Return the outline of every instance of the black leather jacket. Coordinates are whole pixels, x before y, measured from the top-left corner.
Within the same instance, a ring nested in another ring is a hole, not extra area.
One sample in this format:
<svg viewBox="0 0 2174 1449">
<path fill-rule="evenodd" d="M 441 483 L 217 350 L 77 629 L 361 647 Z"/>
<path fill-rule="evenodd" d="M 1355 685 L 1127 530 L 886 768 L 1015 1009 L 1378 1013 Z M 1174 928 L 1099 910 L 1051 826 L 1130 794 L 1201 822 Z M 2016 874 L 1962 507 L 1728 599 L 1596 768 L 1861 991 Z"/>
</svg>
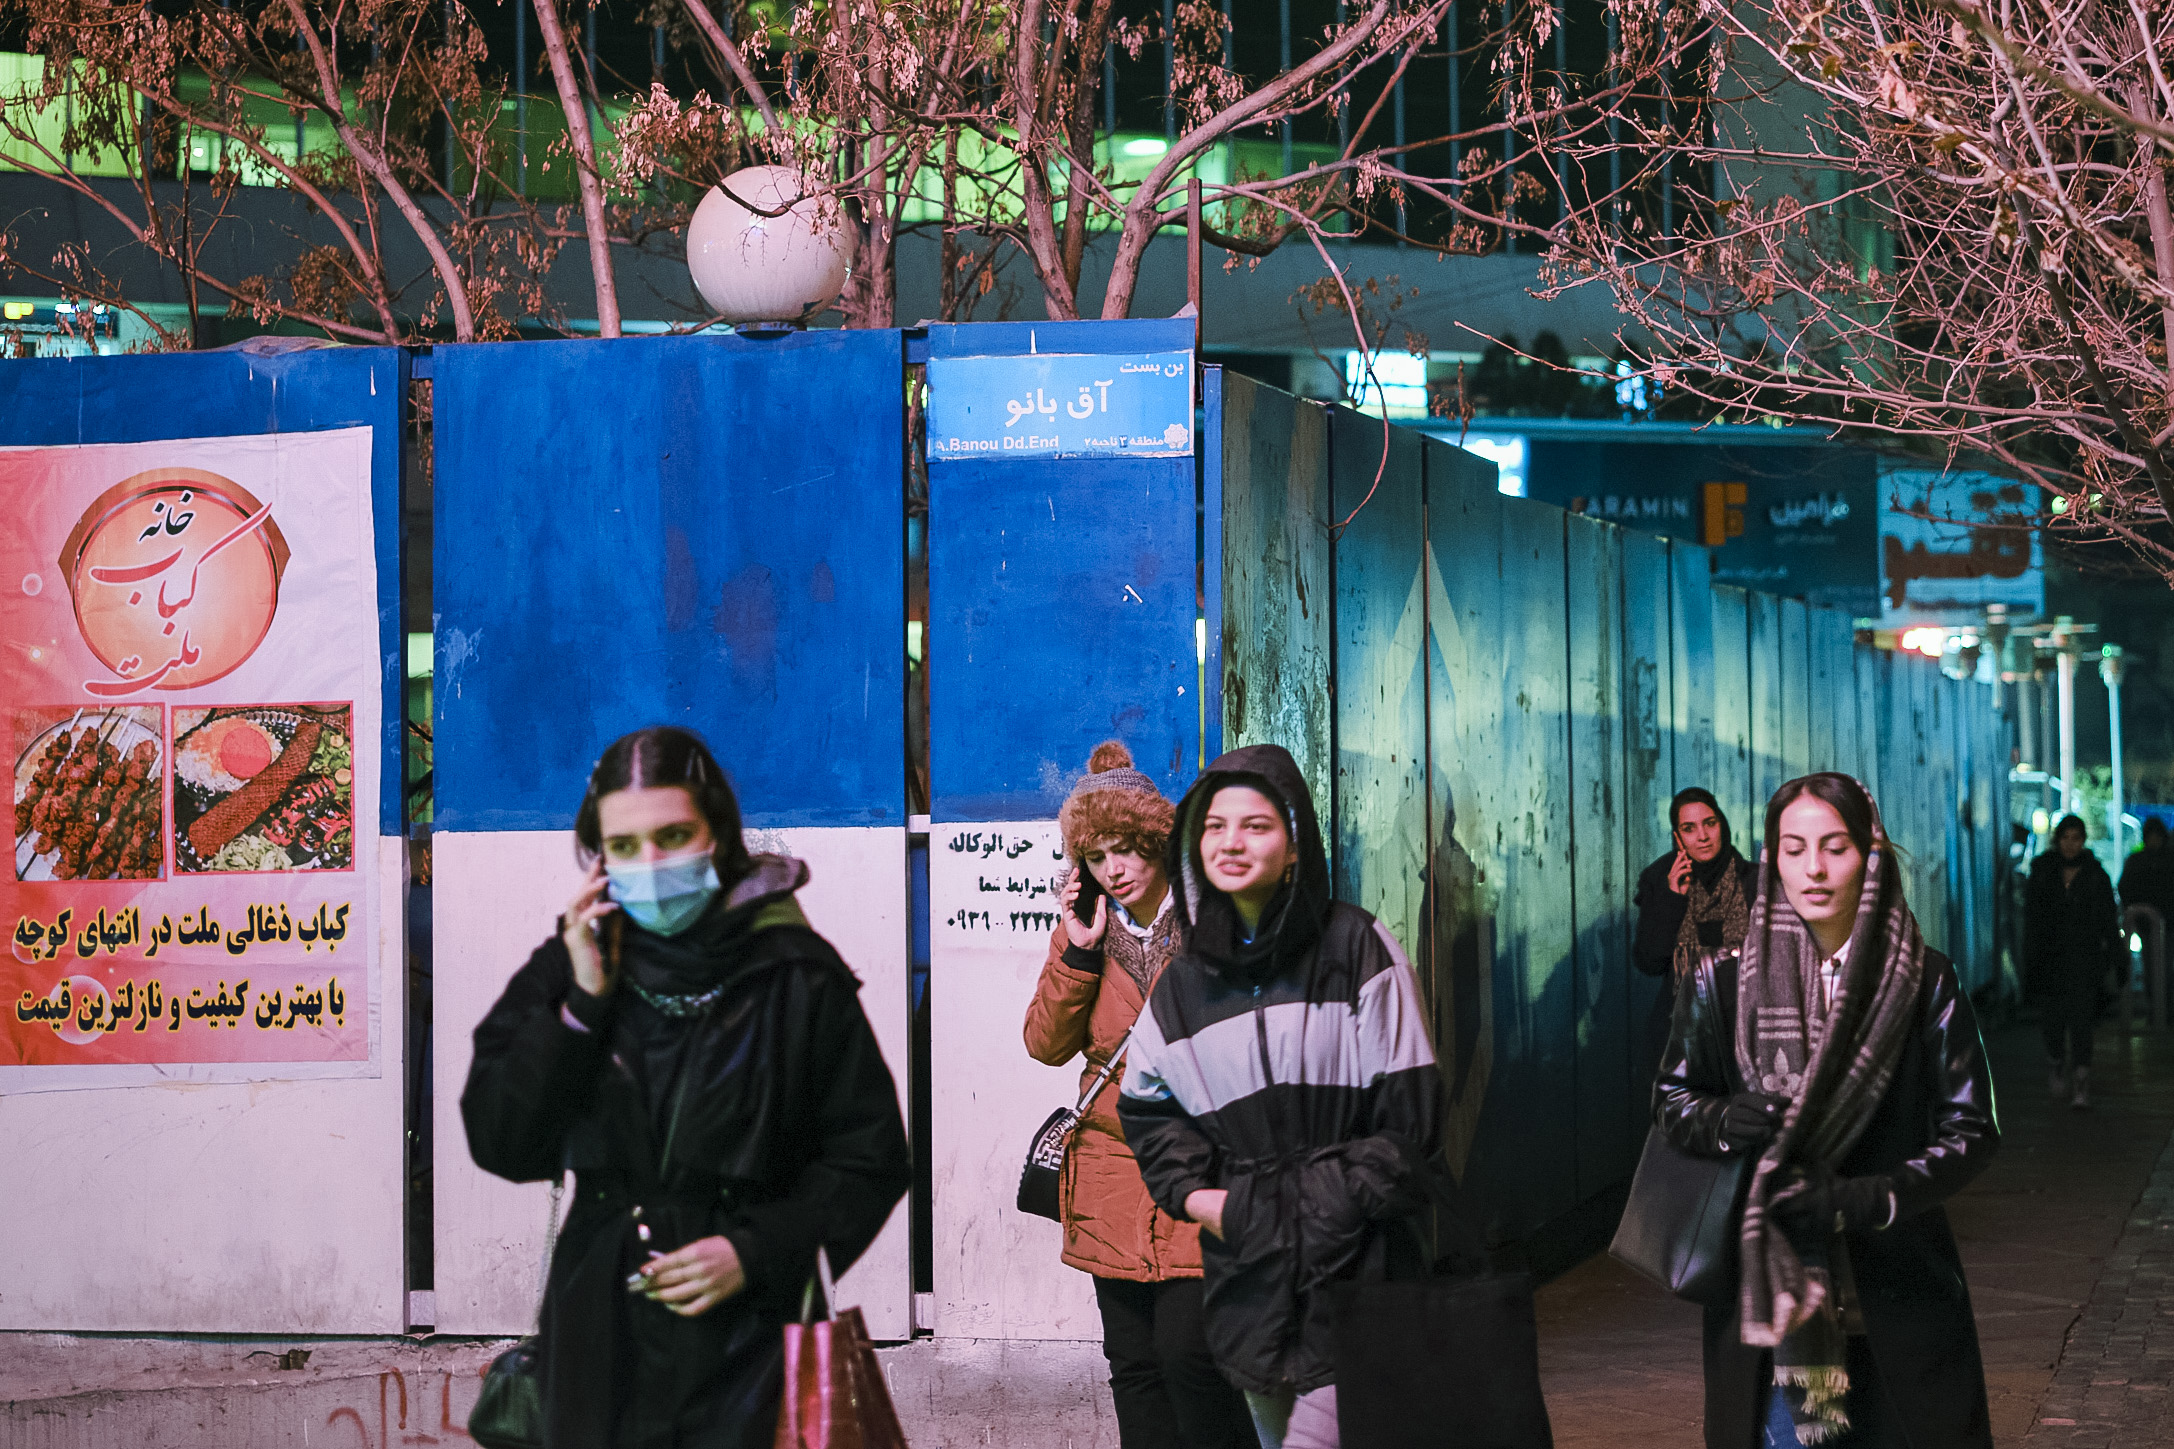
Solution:
<svg viewBox="0 0 2174 1449">
<path fill-rule="evenodd" d="M 1999 1140 L 1990 1076 L 1975 1015 L 1946 956 L 1926 951 L 1923 1027 L 1891 1087 L 1888 1101 L 1837 1172 L 1850 1176 L 1889 1176 L 1897 1195 L 1897 1224 L 1942 1203 L 1979 1174 L 1989 1162 Z M 1745 1091 L 1734 1051 L 1737 952 L 1704 957 L 1679 993 L 1669 1041 L 1654 1094 L 1655 1119 L 1679 1147 L 1698 1155 L 1721 1156 L 1720 1123 L 1729 1096 Z"/>
<path fill-rule="evenodd" d="M 1946 956 L 1927 950 L 1920 1031 L 1904 1053 L 1884 1102 L 1856 1146 L 1835 1169 L 1844 1176 L 1884 1176 L 1896 1193 L 1897 1215 L 1889 1229 L 1849 1234 L 1847 1239 L 1871 1350 L 1912 1443 L 1991 1447 L 1982 1365 L 1963 1267 L 1942 1203 L 1984 1171 L 2000 1141 L 1992 1084 L 1976 1017 Z M 1668 1043 L 1653 1093 L 1654 1120 L 1680 1148 L 1697 1155 L 1721 1156 L 1720 1122 L 1729 1095 L 1745 1090 L 1734 1053 L 1738 954 L 1703 957 L 1679 988 Z M 1742 1345 L 1733 1294 L 1727 1307 L 1706 1311 L 1706 1426 L 1709 1449 L 1756 1445 L 1766 1386 L 1772 1381 L 1766 1351 Z"/>
</svg>

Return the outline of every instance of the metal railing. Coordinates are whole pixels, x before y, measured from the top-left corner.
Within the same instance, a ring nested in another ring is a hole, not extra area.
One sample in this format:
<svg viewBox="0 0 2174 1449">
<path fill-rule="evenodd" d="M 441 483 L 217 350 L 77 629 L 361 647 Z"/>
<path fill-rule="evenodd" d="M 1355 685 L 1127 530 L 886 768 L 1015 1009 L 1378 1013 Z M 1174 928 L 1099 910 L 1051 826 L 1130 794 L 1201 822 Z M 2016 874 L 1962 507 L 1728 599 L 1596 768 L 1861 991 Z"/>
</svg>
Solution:
<svg viewBox="0 0 2174 1449">
<path fill-rule="evenodd" d="M 2130 905 L 2124 913 L 2123 931 L 2132 938 L 2141 938 L 2142 972 L 2120 993 L 2122 1022 L 2125 1031 L 2130 1023 L 2134 990 L 2141 986 L 2148 1004 L 2148 1017 L 2151 1030 L 2164 1031 L 2167 1025 L 2167 921 L 2158 909 L 2148 905 Z"/>
</svg>

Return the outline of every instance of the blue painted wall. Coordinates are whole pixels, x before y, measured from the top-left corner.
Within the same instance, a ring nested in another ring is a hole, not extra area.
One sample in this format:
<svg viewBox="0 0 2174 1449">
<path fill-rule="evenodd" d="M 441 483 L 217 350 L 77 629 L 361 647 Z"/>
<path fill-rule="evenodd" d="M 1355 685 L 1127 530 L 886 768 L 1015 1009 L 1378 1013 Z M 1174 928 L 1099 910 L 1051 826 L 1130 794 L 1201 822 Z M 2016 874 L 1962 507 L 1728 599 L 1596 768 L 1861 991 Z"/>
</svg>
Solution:
<svg viewBox="0 0 2174 1449">
<path fill-rule="evenodd" d="M 1140 767 L 1174 800 L 1194 777 L 1201 748 L 1195 626 L 1199 604 L 1196 459 L 998 459 L 930 462 L 929 653 L 931 807 L 935 822 L 1053 818 L 1096 743 L 1112 737 L 1126 741 Z M 1065 352 L 1134 353 L 1192 347 L 1191 321 L 942 325 L 928 329 L 933 389 L 945 357 Z"/>
<path fill-rule="evenodd" d="M 756 340 L 717 336 L 448 346 L 435 350 L 436 827 L 464 831 L 569 828 L 600 750 L 620 733 L 656 722 L 701 731 L 733 777 L 751 827 L 904 824 L 904 390 L 902 334 L 894 331 L 827 331 Z"/>
<path fill-rule="evenodd" d="M 381 832 L 402 834 L 402 742 L 404 659 L 400 611 L 401 548 L 400 543 L 401 432 L 408 363 L 400 349 L 341 347 L 274 356 L 216 352 L 17 361 L 0 368 L 0 445 L 25 446 L 115 443 L 337 429 L 359 426 L 373 427 L 371 489 L 375 522 L 380 656 L 383 670 Z"/>
<path fill-rule="evenodd" d="M 1420 434 L 1383 424 L 1345 407 L 1329 414 L 1331 513 L 1343 530 L 1334 539 L 1335 772 L 1332 802 L 1316 802 L 1331 838 L 1335 895 L 1364 907 L 1385 923 L 1410 953 L 1421 943 L 1430 820 L 1427 781 L 1427 691 L 1426 486 Z"/>
<path fill-rule="evenodd" d="M 1383 456 L 1379 421 L 1296 401 L 1242 377 L 1223 377 L 1216 520 L 1222 522 L 1226 726 L 1234 739 L 1331 746 L 1337 893 L 1386 916 L 1404 912 L 1413 875 L 1425 876 L 1415 956 L 1430 995 L 1445 1092 L 1444 1152 L 1504 1238 L 1528 1238 L 1627 1180 L 1644 1134 L 1651 1074 L 1648 1011 L 1665 984 L 1635 975 L 1628 962 L 1636 873 L 1667 848 L 1666 800 L 1684 785 L 1714 788 L 1745 846 L 1754 847 L 1765 796 L 1785 778 L 1834 760 L 1853 760 L 1885 802 L 1891 831 L 1916 853 L 1909 895 L 1929 939 L 1951 941 L 1966 982 L 1992 980 L 1991 891 L 2006 808 L 1993 783 L 2005 728 L 1983 687 L 1943 679 L 1930 662 L 1856 646 L 1841 613 L 1714 583 L 1709 550 L 1498 494 L 1492 468 L 1443 442 L 1392 431 L 1380 487 L 1340 537 L 1331 531 L 1372 487 Z M 1411 658 L 1406 623 L 1417 608 L 1427 646 Z M 1305 580 L 1333 579 L 1327 621 Z"/>
</svg>

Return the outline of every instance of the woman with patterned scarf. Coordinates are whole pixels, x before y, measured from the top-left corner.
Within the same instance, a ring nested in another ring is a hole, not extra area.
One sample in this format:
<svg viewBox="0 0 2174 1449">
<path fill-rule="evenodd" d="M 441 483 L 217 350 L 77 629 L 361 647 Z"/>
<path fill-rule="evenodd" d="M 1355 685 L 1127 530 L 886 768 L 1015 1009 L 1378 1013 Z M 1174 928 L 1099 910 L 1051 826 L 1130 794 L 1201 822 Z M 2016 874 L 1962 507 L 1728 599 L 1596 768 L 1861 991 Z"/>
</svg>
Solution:
<svg viewBox="0 0 2174 1449">
<path fill-rule="evenodd" d="M 1831 1443 L 1846 1449 L 1991 1449 L 1982 1360 L 1963 1269 L 1942 1203 L 1982 1171 L 1999 1142 L 1991 1084 L 1976 1020 L 1949 960 L 1925 945 L 1903 895 L 1901 871 L 1871 798 L 1854 778 L 1820 773 L 1786 783 L 1767 806 L 1761 888 L 1740 950 L 1702 954 L 1682 980 L 1655 1098 L 1655 1119 L 1683 1150 L 1704 1156 L 1757 1153 L 1742 1219 L 1737 1300 L 1705 1311 L 1705 1441 L 1709 1449 L 1781 1449 Z"/>
<path fill-rule="evenodd" d="M 1675 984 L 1702 952 L 1739 945 L 1748 929 L 1750 904 L 1757 892 L 1756 869 L 1733 845 L 1731 828 L 1714 795 L 1702 787 L 1679 790 L 1669 805 L 1673 849 L 1650 863 L 1639 876 L 1633 903 L 1638 912 L 1632 959 L 1640 973 L 1661 979 L 1669 986 L 1654 998 L 1642 1060 L 1657 1063 L 1667 1037 Z"/>
</svg>

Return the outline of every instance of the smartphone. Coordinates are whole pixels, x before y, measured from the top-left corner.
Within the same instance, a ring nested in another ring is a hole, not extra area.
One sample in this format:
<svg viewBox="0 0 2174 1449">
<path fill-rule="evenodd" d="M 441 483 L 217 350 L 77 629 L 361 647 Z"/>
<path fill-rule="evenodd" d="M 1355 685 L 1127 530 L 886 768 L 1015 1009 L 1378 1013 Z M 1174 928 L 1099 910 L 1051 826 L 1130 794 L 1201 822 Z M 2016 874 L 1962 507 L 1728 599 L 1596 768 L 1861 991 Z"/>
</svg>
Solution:
<svg viewBox="0 0 2174 1449">
<path fill-rule="evenodd" d="M 1074 905 L 1074 914 L 1083 925 L 1091 925 L 1094 918 L 1097 899 L 1107 894 L 1093 873 L 1082 863 L 1075 863 L 1075 869 L 1081 885 Z"/>
</svg>

